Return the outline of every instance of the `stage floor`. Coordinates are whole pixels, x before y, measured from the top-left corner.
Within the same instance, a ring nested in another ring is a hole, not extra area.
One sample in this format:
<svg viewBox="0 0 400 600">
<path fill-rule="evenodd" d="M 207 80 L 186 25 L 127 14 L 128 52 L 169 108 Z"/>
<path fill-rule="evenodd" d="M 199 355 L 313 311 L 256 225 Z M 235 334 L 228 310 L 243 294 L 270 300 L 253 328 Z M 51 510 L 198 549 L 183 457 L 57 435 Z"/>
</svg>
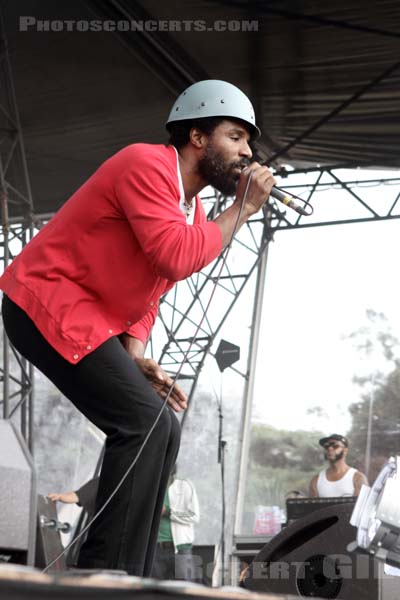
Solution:
<svg viewBox="0 0 400 600">
<path fill-rule="evenodd" d="M 61 599 L 65 600 L 96 599 L 103 600 L 108 599 L 131 598 L 135 600 L 158 600 L 176 598 L 192 600 L 241 600 L 248 598 L 263 600 L 297 600 L 297 596 L 261 594 L 247 591 L 240 588 L 210 588 L 199 584 L 171 581 L 164 581 L 98 572 L 90 575 L 80 576 L 76 574 L 60 573 L 53 575 L 43 574 L 40 570 L 8 564 L 0 566 L 0 598 L 6 600 L 52 600 Z"/>
</svg>

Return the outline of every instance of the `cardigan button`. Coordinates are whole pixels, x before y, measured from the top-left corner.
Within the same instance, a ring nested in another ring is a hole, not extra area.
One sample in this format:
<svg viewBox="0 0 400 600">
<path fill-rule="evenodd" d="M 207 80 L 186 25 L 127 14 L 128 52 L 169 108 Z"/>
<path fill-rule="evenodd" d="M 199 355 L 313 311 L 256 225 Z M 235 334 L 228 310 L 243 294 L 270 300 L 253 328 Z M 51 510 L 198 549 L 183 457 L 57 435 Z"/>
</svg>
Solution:
<svg viewBox="0 0 400 600">
<path fill-rule="evenodd" d="M 149 303 L 152 308 L 154 305 L 154 301 L 152 301 Z"/>
<path fill-rule="evenodd" d="M 80 357 L 79 356 L 78 354 L 74 354 L 73 357 L 74 360 L 76 360 Z"/>
<path fill-rule="evenodd" d="M 127 319 L 126 324 L 127 326 L 131 326 L 132 324 L 132 322 L 128 320 Z"/>
<path fill-rule="evenodd" d="M 92 348 L 92 346 L 91 345 L 87 345 L 86 348 L 86 350 L 91 350 Z"/>
<path fill-rule="evenodd" d="M 112 331 L 114 330 L 110 329 L 107 331 L 111 334 L 114 332 Z"/>
</svg>

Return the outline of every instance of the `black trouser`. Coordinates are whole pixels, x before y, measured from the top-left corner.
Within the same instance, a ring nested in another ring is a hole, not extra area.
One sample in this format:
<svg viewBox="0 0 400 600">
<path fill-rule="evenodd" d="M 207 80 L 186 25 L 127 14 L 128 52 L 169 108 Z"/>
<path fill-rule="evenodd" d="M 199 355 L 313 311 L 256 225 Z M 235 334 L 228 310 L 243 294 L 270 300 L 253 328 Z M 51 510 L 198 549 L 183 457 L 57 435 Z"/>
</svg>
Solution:
<svg viewBox="0 0 400 600">
<path fill-rule="evenodd" d="M 157 544 L 155 558 L 152 575 L 157 579 L 170 580 L 174 579 L 178 580 L 195 581 L 195 572 L 192 551 L 192 547 L 179 548 L 176 554 L 173 542 L 162 542 Z"/>
<path fill-rule="evenodd" d="M 3 301 L 3 318 L 6 331 L 15 348 L 50 379 L 75 405 L 83 414 L 106 434 L 106 445 L 96 504 L 97 510 L 101 507 L 115 488 L 134 459 L 143 440 L 153 423 L 160 409 L 162 401 L 116 337 L 111 338 L 74 366 L 67 361 L 47 342 L 27 315 L 5 295 Z M 176 459 L 180 438 L 179 423 L 169 406 L 163 412 L 138 461 L 116 495 L 90 528 L 88 538 L 80 552 L 78 566 L 83 568 L 124 569 L 130 574 L 149 576 L 151 572 L 161 513 L 170 471 Z"/>
</svg>

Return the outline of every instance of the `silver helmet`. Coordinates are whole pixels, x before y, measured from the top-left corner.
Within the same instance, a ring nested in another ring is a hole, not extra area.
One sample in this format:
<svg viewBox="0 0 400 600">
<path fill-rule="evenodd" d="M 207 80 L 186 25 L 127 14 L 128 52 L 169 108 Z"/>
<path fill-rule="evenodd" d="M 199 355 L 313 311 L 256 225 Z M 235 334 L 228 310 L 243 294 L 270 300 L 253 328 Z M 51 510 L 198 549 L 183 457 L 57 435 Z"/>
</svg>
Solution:
<svg viewBox="0 0 400 600">
<path fill-rule="evenodd" d="M 194 83 L 182 92 L 173 105 L 166 124 L 167 130 L 169 124 L 176 122 L 185 120 L 212 117 L 223 117 L 239 119 L 250 125 L 251 131 L 254 137 L 259 137 L 261 133 L 255 122 L 255 116 L 253 107 L 247 96 L 237 87 L 227 82 L 219 80 L 204 80 Z"/>
</svg>

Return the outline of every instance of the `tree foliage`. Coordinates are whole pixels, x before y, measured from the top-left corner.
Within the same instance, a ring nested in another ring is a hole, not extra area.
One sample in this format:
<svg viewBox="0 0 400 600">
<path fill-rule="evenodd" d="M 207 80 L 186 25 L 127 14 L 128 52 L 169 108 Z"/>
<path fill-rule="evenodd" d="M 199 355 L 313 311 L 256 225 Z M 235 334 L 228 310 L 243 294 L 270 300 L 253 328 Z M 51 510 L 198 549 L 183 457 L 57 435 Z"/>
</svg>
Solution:
<svg viewBox="0 0 400 600">
<path fill-rule="evenodd" d="M 276 505 L 285 508 L 285 495 L 294 490 L 298 490 L 307 496 L 312 476 L 324 467 L 323 455 L 317 441 L 323 434 L 318 431 L 304 431 L 300 430 L 292 431 L 282 430 L 263 424 L 258 424 L 253 426 L 247 478 L 245 505 L 245 529 L 251 531 L 255 507 L 259 505 L 270 506 Z"/>
<path fill-rule="evenodd" d="M 353 422 L 349 434 L 351 440 L 352 456 L 357 457 L 355 466 L 363 470 L 365 463 L 365 458 L 369 425 L 370 419 L 371 460 L 369 480 L 373 482 L 383 465 L 391 455 L 400 453 L 400 342 L 391 330 L 390 324 L 384 314 L 369 309 L 366 316 L 368 324 L 348 336 L 358 351 L 370 359 L 371 371 L 360 375 L 355 375 L 353 380 L 361 389 L 361 400 L 350 405 L 349 410 Z"/>
<path fill-rule="evenodd" d="M 310 472 L 315 470 L 315 466 L 320 463 L 321 453 L 321 449 L 316 442 L 322 434 L 313 432 L 299 430 L 295 431 L 280 430 L 266 425 L 257 425 L 253 427 L 250 451 L 252 462 L 261 466 L 268 464 L 271 468 L 288 469 L 300 469 L 306 472 Z"/>
</svg>

